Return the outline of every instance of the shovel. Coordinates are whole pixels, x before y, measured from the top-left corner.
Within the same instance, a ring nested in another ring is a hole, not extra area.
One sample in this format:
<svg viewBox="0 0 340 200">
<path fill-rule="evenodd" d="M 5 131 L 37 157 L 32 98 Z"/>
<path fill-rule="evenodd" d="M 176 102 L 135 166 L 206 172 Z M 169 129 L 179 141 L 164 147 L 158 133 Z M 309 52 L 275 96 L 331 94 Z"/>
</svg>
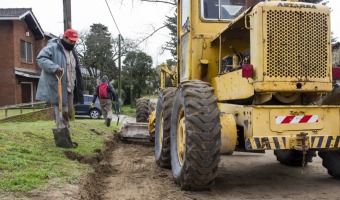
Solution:
<svg viewBox="0 0 340 200">
<path fill-rule="evenodd" d="M 117 124 L 116 124 L 118 126 L 119 120 L 120 120 L 117 109 L 115 109 L 115 113 L 117 117 Z M 116 106 L 116 105 L 115 105 Z M 116 107 L 115 108 L 116 108 Z"/>
<path fill-rule="evenodd" d="M 116 112 L 117 118 L 117 124 L 116 124 L 118 127 L 119 119 L 120 121 L 119 116 Z"/>
<path fill-rule="evenodd" d="M 120 119 L 119 116 L 117 112 L 117 103 L 113 101 L 113 98 L 112 100 L 113 104 L 112 102 L 112 107 L 114 107 L 115 113 L 117 117 L 117 127 Z"/>
<path fill-rule="evenodd" d="M 63 120 L 62 113 L 62 86 L 61 81 L 64 74 L 64 71 L 63 68 L 61 73 L 56 73 L 55 75 L 58 81 L 58 88 L 59 106 L 58 105 L 59 111 L 59 120 L 61 121 Z M 60 76 L 57 75 L 60 74 Z"/>
<path fill-rule="evenodd" d="M 71 140 L 69 130 L 67 127 L 63 128 L 60 128 L 60 123 L 58 123 L 58 127 L 54 129 L 53 128 L 54 140 L 55 138 L 55 143 L 57 147 L 68 148 L 74 147 L 74 145 Z M 63 68 L 61 73 L 56 73 L 55 75 L 58 81 L 58 89 L 59 103 L 58 110 L 59 108 L 58 118 L 59 116 L 59 120 L 61 123 L 63 119 L 62 112 L 62 86 L 61 81 L 64 74 L 64 71 Z"/>
</svg>

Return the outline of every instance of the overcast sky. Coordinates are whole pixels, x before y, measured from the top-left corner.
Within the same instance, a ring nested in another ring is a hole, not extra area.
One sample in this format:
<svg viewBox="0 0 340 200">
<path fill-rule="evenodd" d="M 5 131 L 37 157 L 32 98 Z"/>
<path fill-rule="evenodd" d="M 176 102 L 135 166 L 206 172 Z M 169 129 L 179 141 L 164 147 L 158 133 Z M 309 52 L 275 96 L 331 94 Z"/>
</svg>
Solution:
<svg viewBox="0 0 340 200">
<path fill-rule="evenodd" d="M 123 37 L 135 39 L 146 35 L 155 29 L 163 25 L 166 15 L 172 16 L 175 11 L 173 6 L 160 3 L 150 3 L 146 2 L 142 3 L 138 0 L 107 0 L 118 27 Z M 0 0 L 0 8 L 32 8 L 33 12 L 44 31 L 58 36 L 63 33 L 63 7 L 62 0 Z M 100 23 L 108 27 L 113 36 L 117 38 L 118 31 L 111 16 L 105 0 L 71 0 L 72 14 L 72 27 L 79 31 L 88 30 L 93 23 Z M 156 34 L 139 47 L 154 58 L 154 66 L 160 64 L 172 56 L 167 52 L 162 54 L 161 47 L 165 42 L 169 40 L 168 31 L 166 28 Z M 328 6 L 332 7 L 331 20 L 331 29 L 340 42 L 340 24 L 338 20 L 340 19 L 340 0 L 329 0 Z"/>
<path fill-rule="evenodd" d="M 135 39 L 143 37 L 152 32 L 163 25 L 166 15 L 172 16 L 175 11 L 174 7 L 170 5 L 159 3 L 142 3 L 138 0 L 107 0 L 107 1 L 115 20 L 121 34 L 125 38 L 130 38 Z M 0 0 L 0 8 L 32 8 L 33 12 L 41 26 L 43 31 L 51 33 L 58 36 L 64 32 L 63 19 L 63 0 Z M 94 1 L 84 0 L 71 0 L 72 16 L 72 28 L 79 31 L 88 30 L 93 23 L 100 23 L 108 27 L 113 37 L 118 37 L 118 31 L 114 22 L 111 16 L 105 0 L 98 0 Z M 168 29 L 164 28 L 144 43 L 140 44 L 140 48 L 148 54 L 152 56 L 154 61 L 154 66 L 161 64 L 171 57 L 169 52 L 162 53 L 161 47 L 165 42 L 169 40 Z"/>
</svg>

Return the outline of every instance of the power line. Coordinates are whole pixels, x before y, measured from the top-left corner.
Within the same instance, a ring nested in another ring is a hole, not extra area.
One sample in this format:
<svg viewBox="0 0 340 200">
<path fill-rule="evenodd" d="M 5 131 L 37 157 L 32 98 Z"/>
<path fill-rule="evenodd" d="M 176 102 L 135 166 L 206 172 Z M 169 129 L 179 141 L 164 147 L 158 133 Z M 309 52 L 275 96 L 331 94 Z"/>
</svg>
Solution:
<svg viewBox="0 0 340 200">
<path fill-rule="evenodd" d="M 107 2 L 107 0 L 105 0 L 107 6 L 110 12 L 112 18 L 119 33 L 118 38 L 118 44 L 119 48 L 118 53 L 118 66 L 119 70 L 118 73 L 119 71 L 118 78 L 118 111 L 120 114 L 120 108 L 121 92 L 121 39 L 124 43 L 124 39 L 123 41 L 122 38 L 120 31 L 114 18 L 110 8 Z"/>
<path fill-rule="evenodd" d="M 110 8 L 107 2 L 107 0 L 105 0 L 106 3 L 108 8 L 113 20 L 118 31 L 120 35 L 121 35 L 120 31 L 114 18 Z"/>
</svg>

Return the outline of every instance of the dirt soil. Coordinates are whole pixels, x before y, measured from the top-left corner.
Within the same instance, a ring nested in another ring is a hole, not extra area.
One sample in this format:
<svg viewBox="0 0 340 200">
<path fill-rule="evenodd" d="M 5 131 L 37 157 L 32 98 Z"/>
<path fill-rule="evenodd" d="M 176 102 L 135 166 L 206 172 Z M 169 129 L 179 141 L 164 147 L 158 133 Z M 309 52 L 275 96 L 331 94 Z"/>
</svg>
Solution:
<svg viewBox="0 0 340 200">
<path fill-rule="evenodd" d="M 271 150 L 264 154 L 257 154 L 236 152 L 231 156 L 221 156 L 221 161 L 218 176 L 214 187 L 210 191 L 193 192 L 183 191 L 173 182 L 171 170 L 159 168 L 154 161 L 154 147 L 149 145 L 135 144 L 127 144 L 117 140 L 114 144 L 114 148 L 110 156 L 110 164 L 113 169 L 110 175 L 102 177 L 98 193 L 94 197 L 100 199 L 161 199 L 294 199 L 298 200 L 305 199 L 340 199 L 340 181 L 334 179 L 327 174 L 327 170 L 322 165 L 322 160 L 318 157 L 314 158 L 314 162 L 303 169 L 302 167 L 291 167 L 279 164 Z"/>
<path fill-rule="evenodd" d="M 27 195 L 24 199 L 109 199 L 129 200 L 148 199 L 152 200 L 165 199 L 193 199 L 197 200 L 204 199 L 291 199 L 295 200 L 314 199 L 336 199 L 340 200 L 340 180 L 334 179 L 327 174 L 327 170 L 322 165 L 322 161 L 320 157 L 313 158 L 313 162 L 303 169 L 302 167 L 291 167 L 279 164 L 274 156 L 272 151 L 267 151 L 266 154 L 256 154 L 236 152 L 231 156 L 221 155 L 221 161 L 219 165 L 219 173 L 215 185 L 211 190 L 195 192 L 183 191 L 173 182 L 171 170 L 159 168 L 154 161 L 154 146 L 149 144 L 123 143 L 117 139 L 116 132 L 115 135 L 110 138 L 106 144 L 107 148 L 103 150 L 97 150 L 99 156 L 95 158 L 87 158 L 70 152 L 65 154 L 71 159 L 75 159 L 83 163 L 91 164 L 94 168 L 96 172 L 88 174 L 84 177 L 81 185 L 68 185 L 52 188 L 48 191 L 34 191 Z"/>
</svg>

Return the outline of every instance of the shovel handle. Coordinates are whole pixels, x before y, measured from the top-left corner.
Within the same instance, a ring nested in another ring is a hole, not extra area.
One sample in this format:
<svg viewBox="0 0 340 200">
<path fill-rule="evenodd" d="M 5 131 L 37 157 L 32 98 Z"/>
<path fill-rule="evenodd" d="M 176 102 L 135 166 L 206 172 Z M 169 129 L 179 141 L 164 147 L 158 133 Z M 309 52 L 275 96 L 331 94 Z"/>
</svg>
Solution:
<svg viewBox="0 0 340 200">
<path fill-rule="evenodd" d="M 62 67 L 62 71 L 60 73 L 56 73 L 55 75 L 58 81 L 58 89 L 59 105 L 59 112 L 62 112 L 62 87 L 61 80 L 64 74 L 64 70 Z"/>
</svg>

